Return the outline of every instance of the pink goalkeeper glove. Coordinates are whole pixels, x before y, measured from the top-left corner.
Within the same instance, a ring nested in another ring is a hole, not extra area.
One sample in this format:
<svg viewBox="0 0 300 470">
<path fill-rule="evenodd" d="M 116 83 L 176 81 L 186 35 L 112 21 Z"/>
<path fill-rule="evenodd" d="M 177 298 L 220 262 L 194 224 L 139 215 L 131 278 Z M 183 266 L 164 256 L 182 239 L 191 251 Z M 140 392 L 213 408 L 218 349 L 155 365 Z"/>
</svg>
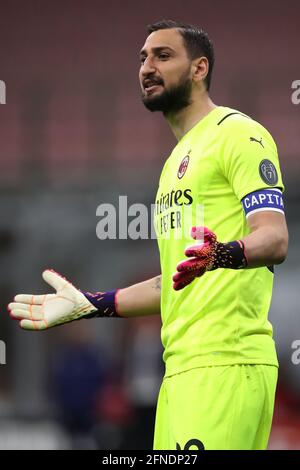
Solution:
<svg viewBox="0 0 300 470">
<path fill-rule="evenodd" d="M 176 290 L 180 290 L 192 282 L 196 277 L 200 277 L 212 266 L 214 259 L 213 257 L 214 251 L 217 241 L 216 235 L 206 227 L 192 227 L 191 232 L 191 237 L 195 240 L 203 239 L 203 243 L 199 243 L 189 246 L 185 250 L 185 255 L 190 258 L 181 262 L 177 266 L 177 271 L 173 276 L 173 288 Z"/>
<path fill-rule="evenodd" d="M 219 243 L 215 234 L 206 227 L 192 227 L 191 232 L 192 238 L 196 240 L 203 240 L 203 243 L 197 243 L 186 248 L 185 255 L 190 258 L 181 262 L 177 266 L 177 271 L 173 276 L 173 287 L 176 291 L 182 289 L 192 282 L 197 277 L 201 277 L 205 272 L 220 268 L 239 269 L 247 267 L 247 261 L 244 249 L 244 243 L 240 240 L 227 243 Z"/>
</svg>

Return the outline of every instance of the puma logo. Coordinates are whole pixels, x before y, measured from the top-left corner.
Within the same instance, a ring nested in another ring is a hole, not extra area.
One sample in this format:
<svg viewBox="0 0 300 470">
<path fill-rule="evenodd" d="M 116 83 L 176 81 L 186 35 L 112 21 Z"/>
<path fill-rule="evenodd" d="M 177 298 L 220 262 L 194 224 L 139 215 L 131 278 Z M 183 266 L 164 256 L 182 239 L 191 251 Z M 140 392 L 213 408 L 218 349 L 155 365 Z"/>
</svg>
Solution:
<svg viewBox="0 0 300 470">
<path fill-rule="evenodd" d="M 250 142 L 255 142 L 259 143 L 264 149 L 264 146 L 262 142 L 262 138 L 259 140 L 253 137 L 250 137 Z"/>
</svg>

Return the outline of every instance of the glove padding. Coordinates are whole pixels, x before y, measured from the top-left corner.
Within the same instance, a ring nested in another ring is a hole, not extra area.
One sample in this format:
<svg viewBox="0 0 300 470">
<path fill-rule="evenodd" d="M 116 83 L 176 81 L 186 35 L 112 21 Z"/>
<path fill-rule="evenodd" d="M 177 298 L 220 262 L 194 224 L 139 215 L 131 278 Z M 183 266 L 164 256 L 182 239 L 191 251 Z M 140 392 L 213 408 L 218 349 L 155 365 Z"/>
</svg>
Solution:
<svg viewBox="0 0 300 470">
<path fill-rule="evenodd" d="M 13 302 L 8 305 L 8 308 L 11 318 L 19 320 L 20 327 L 26 330 L 42 330 L 65 323 L 76 320 L 97 310 L 78 289 L 73 286 L 68 280 L 52 270 L 45 270 L 42 275 L 43 279 L 56 290 L 56 294 L 46 294 L 42 295 L 22 294 L 16 295 Z"/>
<path fill-rule="evenodd" d="M 190 258 L 181 262 L 177 265 L 177 271 L 173 276 L 173 287 L 176 291 L 182 289 L 192 282 L 196 277 L 200 277 L 207 271 L 212 270 L 215 258 L 215 252 L 217 245 L 217 237 L 212 231 L 205 227 L 192 227 L 191 232 L 191 237 L 196 240 L 203 240 L 203 243 L 197 243 L 186 248 L 185 251 L 185 255 Z"/>
</svg>

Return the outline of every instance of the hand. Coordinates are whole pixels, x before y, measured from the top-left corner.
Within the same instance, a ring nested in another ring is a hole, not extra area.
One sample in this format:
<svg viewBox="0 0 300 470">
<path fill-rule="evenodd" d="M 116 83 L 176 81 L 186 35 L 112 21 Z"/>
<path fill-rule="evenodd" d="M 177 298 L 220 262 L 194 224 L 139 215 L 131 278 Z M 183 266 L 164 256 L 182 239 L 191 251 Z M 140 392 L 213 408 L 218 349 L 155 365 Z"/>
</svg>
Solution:
<svg viewBox="0 0 300 470">
<path fill-rule="evenodd" d="M 20 327 L 27 330 L 43 330 L 61 324 L 77 320 L 86 315 L 97 310 L 78 289 L 77 289 L 66 279 L 52 270 L 45 270 L 42 275 L 45 281 L 56 290 L 56 294 L 46 294 L 42 295 L 22 294 L 16 295 L 13 302 L 8 305 L 8 309 L 12 318 L 19 320 Z"/>
<path fill-rule="evenodd" d="M 186 248 L 185 255 L 191 259 L 180 262 L 177 266 L 177 271 L 173 276 L 173 287 L 176 291 L 182 289 L 192 282 L 197 277 L 202 276 L 205 272 L 210 270 L 213 266 L 217 244 L 217 240 L 216 236 L 212 231 L 205 227 L 192 227 L 191 232 L 191 236 L 196 240 L 203 239 L 203 243 L 194 244 Z"/>
</svg>

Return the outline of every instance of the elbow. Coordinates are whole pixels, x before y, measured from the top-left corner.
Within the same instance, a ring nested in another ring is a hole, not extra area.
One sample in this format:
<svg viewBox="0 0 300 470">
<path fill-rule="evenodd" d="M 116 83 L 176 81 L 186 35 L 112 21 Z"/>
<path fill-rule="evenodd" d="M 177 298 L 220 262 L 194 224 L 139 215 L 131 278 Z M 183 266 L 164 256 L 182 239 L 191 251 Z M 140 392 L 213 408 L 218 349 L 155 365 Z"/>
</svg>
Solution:
<svg viewBox="0 0 300 470">
<path fill-rule="evenodd" d="M 280 240 L 278 242 L 275 250 L 274 251 L 275 254 L 273 263 L 276 265 L 282 264 L 285 260 L 287 256 L 288 250 L 288 236 L 284 237 Z"/>
</svg>

